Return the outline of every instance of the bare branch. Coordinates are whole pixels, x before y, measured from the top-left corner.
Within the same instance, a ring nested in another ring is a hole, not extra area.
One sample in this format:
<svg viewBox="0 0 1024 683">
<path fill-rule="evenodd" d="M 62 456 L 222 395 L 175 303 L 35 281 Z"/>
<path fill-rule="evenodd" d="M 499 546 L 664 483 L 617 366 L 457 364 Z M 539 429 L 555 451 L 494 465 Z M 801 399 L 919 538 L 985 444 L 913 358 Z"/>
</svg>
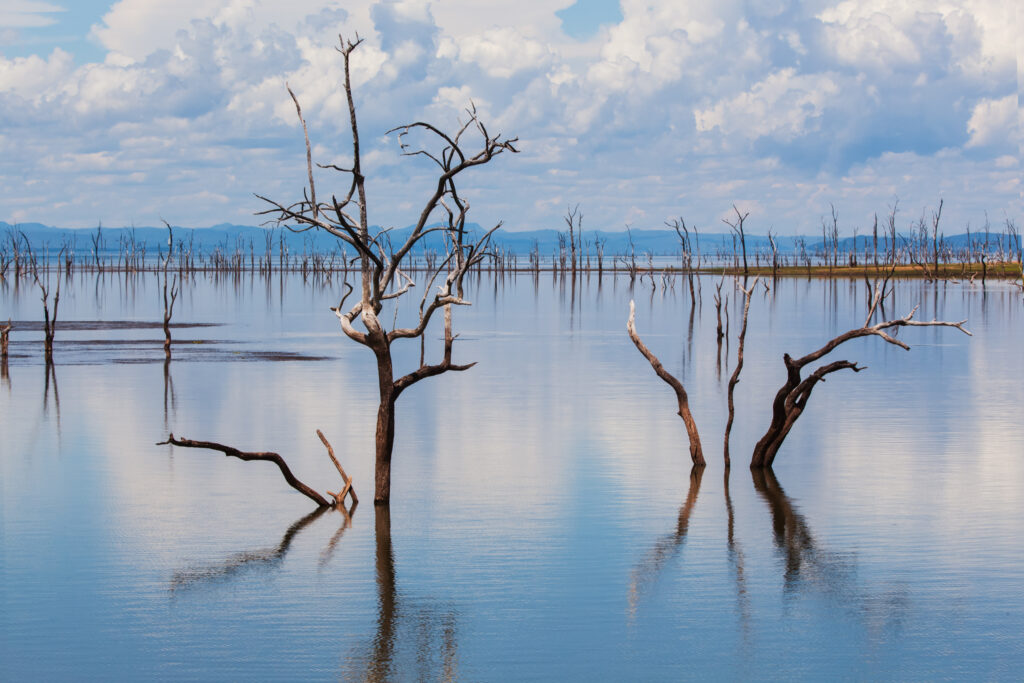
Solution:
<svg viewBox="0 0 1024 683">
<path fill-rule="evenodd" d="M 155 445 L 164 445 L 168 444 L 182 447 L 207 449 L 220 451 L 227 456 L 234 457 L 247 461 L 259 460 L 270 461 L 277 465 L 286 481 L 289 485 L 321 506 L 326 508 L 331 504 L 318 493 L 295 477 L 284 460 L 279 454 L 271 452 L 244 452 L 234 447 L 213 442 L 176 438 L 171 432 L 166 440 Z"/>
<path fill-rule="evenodd" d="M 631 299 L 630 306 L 630 313 L 627 325 L 627 331 L 634 344 L 640 352 L 648 361 L 657 375 L 672 388 L 676 395 L 678 406 L 678 413 L 683 420 L 688 434 L 690 455 L 694 465 L 706 465 L 696 424 L 689 407 L 687 394 L 681 382 L 666 370 L 658 358 L 647 348 L 638 335 L 635 325 L 635 303 Z"/>
</svg>

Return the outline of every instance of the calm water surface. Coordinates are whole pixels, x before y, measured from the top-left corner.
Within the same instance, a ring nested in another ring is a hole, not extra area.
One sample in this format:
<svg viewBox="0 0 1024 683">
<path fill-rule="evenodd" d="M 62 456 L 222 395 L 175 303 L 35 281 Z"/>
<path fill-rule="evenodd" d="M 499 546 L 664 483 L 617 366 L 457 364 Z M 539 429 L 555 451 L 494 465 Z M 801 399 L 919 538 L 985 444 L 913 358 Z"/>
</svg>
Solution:
<svg viewBox="0 0 1024 683">
<path fill-rule="evenodd" d="M 155 323 L 163 310 L 156 277 L 74 276 L 62 289 L 59 326 L 52 373 L 42 364 L 39 296 L 32 287 L 0 284 L 0 318 L 14 318 L 10 364 L 0 385 L 0 679 L 676 680 L 681 679 L 1019 679 L 1024 663 L 1024 438 L 1021 426 L 1024 301 L 1010 286 L 900 282 L 887 313 L 902 315 L 920 303 L 919 318 L 968 319 L 972 339 L 950 329 L 903 329 L 910 353 L 871 338 L 850 343 L 832 355 L 868 365 L 866 372 L 835 374 L 819 387 L 769 473 L 752 475 L 744 463 L 768 423 L 771 399 L 783 379 L 781 353 L 806 354 L 837 333 L 864 323 L 865 283 L 782 280 L 768 293 L 760 285 L 751 305 L 745 367 L 737 393 L 731 478 L 724 478 L 721 455 L 726 386 L 736 348 L 716 364 L 714 277 L 702 280 L 703 304 L 693 311 L 680 283 L 665 291 L 592 278 L 573 287 L 548 275 L 474 283 L 471 308 L 456 311 L 456 362 L 479 361 L 472 370 L 423 381 L 400 398 L 391 511 L 372 506 L 372 434 L 376 405 L 371 353 L 343 337 L 331 312 L 343 288 L 334 282 L 304 282 L 301 276 L 196 277 L 184 284 L 175 321 L 210 325 L 176 328 L 175 360 L 165 368 Z M 314 434 L 318 427 L 330 438 L 363 499 L 349 520 L 337 510 L 318 514 L 266 463 L 246 463 L 211 452 L 153 445 L 173 433 L 284 454 L 299 477 L 320 490 L 337 490 L 338 477 Z M 646 342 L 686 384 L 710 465 L 691 475 L 684 432 L 671 393 L 632 346 L 624 330 L 630 297 L 637 298 L 637 325 Z M 739 327 L 742 296 L 726 281 L 733 337 Z M 419 354 L 412 342 L 398 363 L 411 370 Z"/>
</svg>

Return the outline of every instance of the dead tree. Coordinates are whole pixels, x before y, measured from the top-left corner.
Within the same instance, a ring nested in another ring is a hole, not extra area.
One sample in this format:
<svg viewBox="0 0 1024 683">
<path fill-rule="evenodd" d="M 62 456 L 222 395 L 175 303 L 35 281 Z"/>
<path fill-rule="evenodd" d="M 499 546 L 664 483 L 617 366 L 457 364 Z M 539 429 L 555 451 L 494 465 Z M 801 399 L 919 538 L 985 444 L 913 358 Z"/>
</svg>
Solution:
<svg viewBox="0 0 1024 683">
<path fill-rule="evenodd" d="M 939 277 L 939 242 L 938 231 L 943 205 L 943 199 L 940 198 L 940 202 L 937 211 L 932 213 L 932 235 L 933 257 L 933 268 L 936 277 Z"/>
<path fill-rule="evenodd" d="M 397 132 L 403 156 L 422 156 L 437 166 L 438 173 L 435 188 L 427 199 L 407 239 L 393 250 L 387 228 L 371 234 L 364 176 L 361 168 L 360 139 L 350 73 L 350 57 L 362 41 L 357 37 L 355 41 L 343 41 L 338 49 L 343 58 L 344 82 L 353 146 L 351 166 L 346 168 L 331 164 L 317 166 L 349 176 L 343 196 L 333 195 L 327 200 L 318 199 L 307 126 L 297 97 L 289 90 L 304 132 L 308 178 L 302 199 L 289 205 L 259 196 L 273 207 L 259 213 L 270 216 L 279 224 L 297 223 L 300 229 L 322 229 L 355 249 L 360 266 L 360 289 L 357 301 L 346 310 L 345 301 L 352 292 L 351 286 L 334 311 L 346 336 L 370 349 L 375 356 L 379 390 L 375 443 L 375 503 L 387 504 L 390 497 L 392 456 L 395 434 L 395 404 L 401 393 L 423 379 L 447 372 L 468 370 L 474 363 L 459 365 L 452 363 L 452 305 L 468 305 L 463 286 L 465 275 L 486 257 L 490 236 L 501 224 L 474 240 L 467 235 L 465 222 L 469 204 L 457 192 L 455 180 L 465 170 L 488 163 L 503 152 L 517 152 L 516 139 L 490 133 L 472 105 L 467 111 L 468 119 L 451 135 L 429 123 L 415 122 L 392 129 L 389 133 Z M 429 277 L 415 325 L 386 329 L 382 308 L 408 293 L 415 283 L 402 268 L 419 242 L 432 231 L 444 234 L 448 251 L 447 257 Z M 420 367 L 396 378 L 392 357 L 392 343 L 405 339 L 421 339 Z M 443 309 L 445 325 L 443 354 L 439 363 L 426 363 L 423 337 L 435 313 Z M 417 134 L 440 146 L 438 151 L 406 140 Z M 435 279 L 442 280 L 437 292 L 429 292 Z M 429 227 L 439 214 L 443 223 Z M 470 140 L 475 134 L 480 139 L 475 145 Z"/>
<path fill-rule="evenodd" d="M 9 318 L 8 322 L 0 327 L 0 360 L 6 363 L 8 358 L 9 348 L 9 334 L 12 328 L 12 323 Z"/>
<path fill-rule="evenodd" d="M 173 248 L 173 232 L 169 223 L 163 221 L 167 227 L 169 233 L 168 242 L 168 252 L 163 265 L 163 301 L 164 305 L 163 318 L 163 329 L 165 337 L 163 346 L 166 360 L 170 360 L 171 356 L 171 341 L 170 322 L 173 315 L 173 309 L 179 291 L 178 286 L 178 279 L 176 275 L 168 291 L 168 268 Z"/>
<path fill-rule="evenodd" d="M 10 320 L 4 325 L 0 326 L 0 377 L 8 387 L 10 383 L 8 365 L 8 356 L 9 334 L 12 328 L 12 324 Z"/>
<path fill-rule="evenodd" d="M 917 306 L 906 317 L 871 324 L 877 308 L 885 296 L 881 288 L 877 287 L 864 325 L 837 336 L 818 349 L 802 357 L 794 359 L 787 353 L 783 358 L 788 378 L 776 395 L 773 404 L 771 425 L 755 446 L 751 462 L 751 468 L 770 468 L 784 440 L 803 411 L 815 386 L 831 373 L 846 369 L 859 372 L 867 368 L 847 360 L 838 360 L 818 367 L 805 377 L 801 375 L 804 368 L 821 359 L 842 344 L 853 339 L 870 336 L 877 336 L 890 343 L 906 350 L 911 349 L 908 345 L 889 334 L 886 330 L 907 326 L 938 326 L 955 327 L 967 335 L 972 334 L 963 326 L 967 321 L 954 322 L 934 320 L 930 321 L 916 321 L 912 319 L 916 312 Z"/>
<path fill-rule="evenodd" d="M 654 354 L 649 350 L 638 336 L 635 325 L 635 304 L 631 299 L 630 306 L 630 313 L 627 325 L 627 331 L 631 339 L 639 351 L 649 362 L 657 375 L 673 389 L 676 395 L 678 404 L 678 414 L 683 420 L 688 435 L 690 455 L 694 466 L 703 466 L 707 463 L 704 458 L 697 426 L 689 407 L 687 394 L 681 382 L 664 368 L 662 364 Z"/>
<path fill-rule="evenodd" d="M 33 266 L 35 281 L 40 290 L 44 316 L 44 355 L 46 364 L 53 364 L 53 346 L 60 296 L 60 274 L 58 271 L 56 290 L 54 294 L 52 317 L 49 307 L 50 286 L 48 281 L 44 284 L 35 266 Z"/>
<path fill-rule="evenodd" d="M 687 274 L 691 304 L 691 309 L 696 306 L 695 292 L 693 270 L 693 254 L 689 229 L 682 217 L 670 221 L 666 221 L 665 224 L 673 228 L 677 234 L 680 241 L 681 257 L 681 267 Z"/>
<path fill-rule="evenodd" d="M 176 438 L 171 432 L 166 440 L 155 445 L 171 445 L 183 447 L 216 450 L 222 452 L 226 456 L 235 457 L 245 461 L 254 461 L 259 460 L 272 462 L 276 464 L 285 480 L 290 486 L 312 500 L 320 507 L 344 506 L 345 494 L 350 494 L 354 505 L 359 502 L 352 488 L 352 479 L 347 476 L 335 456 L 333 449 L 320 430 L 317 430 L 317 434 L 327 449 L 329 456 L 341 475 L 345 485 L 340 494 L 327 493 L 333 497 L 333 504 L 314 489 L 297 479 L 281 455 L 274 452 L 245 452 L 231 446 L 209 441 L 192 440 L 185 438 Z"/>
<path fill-rule="evenodd" d="M 745 299 L 741 329 L 739 334 L 738 343 L 737 364 L 728 384 L 727 394 L 728 416 L 724 435 L 723 454 L 725 468 L 731 467 L 730 452 L 730 436 L 735 413 L 734 400 L 734 390 L 739 381 L 740 373 L 743 367 L 745 339 L 751 296 L 759 280 L 756 276 L 749 289 L 740 288 L 745 294 Z"/>
<path fill-rule="evenodd" d="M 777 280 L 778 260 L 778 256 L 779 250 L 771 229 L 770 227 L 767 233 L 767 238 L 769 241 L 772 252 L 772 277 L 773 283 Z"/>
<path fill-rule="evenodd" d="M 748 275 L 748 267 L 745 243 L 745 232 L 744 225 L 745 221 L 749 216 L 749 212 L 741 214 L 734 203 L 733 208 L 737 217 L 735 223 L 725 219 L 722 219 L 740 239 L 742 252 L 743 264 L 743 271 L 744 275 Z"/>
<path fill-rule="evenodd" d="M 574 208 L 568 209 L 564 219 L 568 227 L 571 256 L 571 271 L 574 278 L 577 271 L 578 261 L 580 254 L 579 245 L 581 244 L 583 215 L 578 204 Z M 582 262 L 578 265 L 582 266 Z"/>
</svg>

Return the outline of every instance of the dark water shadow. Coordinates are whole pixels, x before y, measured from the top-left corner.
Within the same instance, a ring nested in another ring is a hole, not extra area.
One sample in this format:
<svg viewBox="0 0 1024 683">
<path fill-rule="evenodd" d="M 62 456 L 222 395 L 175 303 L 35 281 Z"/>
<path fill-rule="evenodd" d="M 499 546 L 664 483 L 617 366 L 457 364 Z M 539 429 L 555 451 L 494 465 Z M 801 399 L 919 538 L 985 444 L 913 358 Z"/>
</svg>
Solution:
<svg viewBox="0 0 1024 683">
<path fill-rule="evenodd" d="M 175 363 L 186 362 L 214 362 L 218 363 L 237 362 L 316 362 L 333 360 L 333 357 L 306 354 L 297 352 L 219 348 L 212 344 L 230 344 L 225 342 L 216 342 L 204 343 L 202 348 L 198 348 L 199 343 L 183 341 L 182 346 L 174 351 L 174 359 Z M 163 363 L 164 359 L 162 354 L 158 357 L 149 355 L 137 357 L 117 357 L 109 360 L 111 364 L 126 365 Z M 151 343 L 162 348 L 163 340 Z M 148 346 L 145 350 L 151 354 L 153 346 Z M 231 345 L 239 342 L 230 342 Z"/>
<path fill-rule="evenodd" d="M 634 615 L 641 596 L 655 583 L 668 561 L 679 553 L 685 541 L 689 528 L 689 523 L 699 492 L 705 467 L 695 466 L 690 470 L 690 481 L 687 495 L 678 512 L 675 529 L 657 540 L 653 546 L 648 550 L 631 572 L 629 592 L 629 615 Z"/>
<path fill-rule="evenodd" d="M 372 638 L 356 647 L 356 651 L 344 658 L 339 676 L 341 680 L 381 681 L 396 680 L 458 680 L 458 613 L 451 607 L 429 601 L 415 599 L 401 593 L 397 586 L 396 565 L 391 536 L 390 509 L 386 506 L 375 506 L 375 576 L 378 604 L 376 628 Z"/>
<path fill-rule="evenodd" d="M 163 339 L 57 339 L 53 342 L 61 365 L 71 366 L 158 364 L 164 362 Z M 335 360 L 332 356 L 316 355 L 299 352 L 247 348 L 247 342 L 213 339 L 172 340 L 174 363 L 289 362 L 317 362 Z M 42 356 L 29 353 L 11 353 L 10 358 L 22 364 L 34 364 L 44 362 Z M 18 341 L 11 344 L 16 349 L 25 349 L 38 347 L 38 342 Z"/>
<path fill-rule="evenodd" d="M 163 329 L 163 323 L 156 321 L 115 321 L 93 320 L 62 320 L 57 321 L 57 329 L 61 332 L 97 331 L 157 329 Z M 214 327 L 222 326 L 224 323 L 192 322 L 171 322 L 169 328 L 184 329 Z M 17 331 L 32 331 L 39 332 L 44 330 L 44 325 L 42 321 L 14 321 L 14 325 Z"/>
</svg>

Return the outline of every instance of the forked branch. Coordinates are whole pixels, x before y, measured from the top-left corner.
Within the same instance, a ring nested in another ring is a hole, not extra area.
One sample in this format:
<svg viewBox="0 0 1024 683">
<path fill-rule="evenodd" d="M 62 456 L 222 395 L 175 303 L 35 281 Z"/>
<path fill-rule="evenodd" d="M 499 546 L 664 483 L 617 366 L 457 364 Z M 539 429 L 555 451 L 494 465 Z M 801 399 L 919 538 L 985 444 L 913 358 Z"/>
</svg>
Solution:
<svg viewBox="0 0 1024 683">
<path fill-rule="evenodd" d="M 966 320 L 956 322 L 935 320 L 927 321 L 913 321 L 917 306 L 909 314 L 903 317 L 853 329 L 836 336 L 817 350 L 797 359 L 785 353 L 783 360 L 786 368 L 787 380 L 777 393 L 773 403 L 772 418 L 769 428 L 756 444 L 751 461 L 751 468 L 771 467 L 781 445 L 804 409 L 815 386 L 831 373 L 846 369 L 859 372 L 867 368 L 847 360 L 836 361 L 816 368 L 805 378 L 800 375 L 804 367 L 820 359 L 847 341 L 868 336 L 876 336 L 907 351 L 910 346 L 891 335 L 887 330 L 906 326 L 927 327 L 954 327 L 970 337 L 972 333 L 964 327 Z M 885 295 L 882 288 L 876 288 L 867 319 L 868 324 Z"/>
</svg>

